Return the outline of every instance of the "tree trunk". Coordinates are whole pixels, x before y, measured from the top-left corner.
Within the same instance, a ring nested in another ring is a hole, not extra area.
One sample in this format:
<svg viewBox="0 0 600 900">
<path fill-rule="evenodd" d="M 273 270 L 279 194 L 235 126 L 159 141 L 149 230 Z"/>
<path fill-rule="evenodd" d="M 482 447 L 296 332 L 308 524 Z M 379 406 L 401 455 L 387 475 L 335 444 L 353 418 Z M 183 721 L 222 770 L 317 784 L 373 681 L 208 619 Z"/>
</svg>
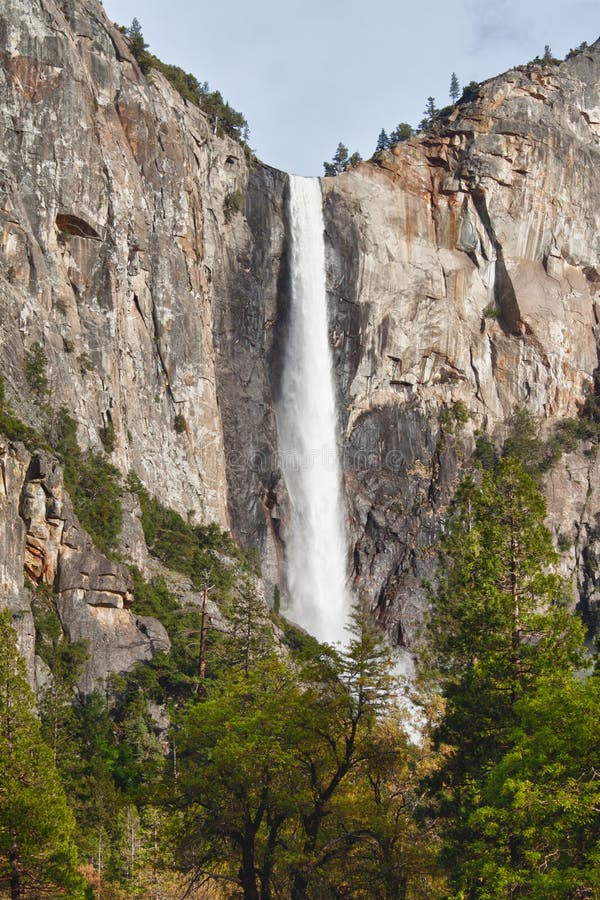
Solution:
<svg viewBox="0 0 600 900">
<path fill-rule="evenodd" d="M 295 876 L 292 887 L 291 896 L 291 900 L 306 900 L 307 895 L 306 893 L 308 884 L 308 880 L 306 876 L 302 874 L 299 874 Z"/>
<path fill-rule="evenodd" d="M 242 848 L 242 861 L 240 869 L 240 882 L 243 892 L 244 900 L 260 900 L 256 880 L 256 875 L 254 855 L 254 835 L 245 838 Z"/>
<path fill-rule="evenodd" d="M 12 845 L 8 855 L 11 867 L 10 885 L 11 893 L 11 900 L 21 900 L 21 867 L 17 841 L 16 830 L 11 827 Z"/>
</svg>

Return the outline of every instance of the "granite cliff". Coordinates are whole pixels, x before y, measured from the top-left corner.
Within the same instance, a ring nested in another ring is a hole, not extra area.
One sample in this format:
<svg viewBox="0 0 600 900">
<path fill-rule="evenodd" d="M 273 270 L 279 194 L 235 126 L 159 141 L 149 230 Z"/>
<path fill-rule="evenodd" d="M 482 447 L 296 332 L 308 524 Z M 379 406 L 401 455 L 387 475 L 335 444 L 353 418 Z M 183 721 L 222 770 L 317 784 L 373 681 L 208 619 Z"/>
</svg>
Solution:
<svg viewBox="0 0 600 900">
<path fill-rule="evenodd" d="M 21 418 L 37 427 L 43 415 L 23 373 L 26 354 L 38 342 L 47 354 L 51 409 L 67 406 L 76 420 L 79 445 L 101 452 L 106 428 L 115 436 L 111 460 L 124 474 L 134 471 L 152 494 L 194 522 L 216 522 L 260 553 L 267 595 L 284 582 L 286 496 L 278 464 L 274 407 L 280 376 L 287 308 L 286 175 L 254 161 L 234 140 L 219 137 L 201 111 L 178 95 L 160 72 L 141 73 L 121 32 L 108 21 L 98 0 L 6 0 L 0 18 L 0 346 L 6 396 Z M 525 405 L 545 431 L 581 410 L 598 364 L 597 342 L 600 275 L 600 47 L 599 43 L 560 65 L 522 67 L 488 82 L 429 132 L 323 183 L 331 328 L 341 412 L 340 432 L 352 542 L 348 568 L 396 642 L 411 647 L 423 604 L 422 584 L 448 501 L 479 431 L 502 440 L 514 408 Z M 74 519 L 53 458 L 3 442 L 2 602 L 22 611 L 22 646 L 34 653 L 23 572 L 56 585 L 64 627 L 78 636 L 97 634 L 97 644 L 138 643 L 136 654 L 97 665 L 91 680 L 151 654 L 165 639 L 153 623 L 138 622 L 128 611 L 130 587 L 126 571 L 93 552 Z M 559 461 L 547 478 L 550 524 L 566 546 L 562 564 L 573 584 L 573 597 L 592 617 L 598 598 L 600 462 L 582 442 Z M 123 542 L 123 558 L 139 564 L 146 554 L 139 541 Z M 136 529 L 135 502 L 130 498 L 125 538 Z M 240 192 L 244 208 L 233 212 L 230 199 Z"/>
</svg>

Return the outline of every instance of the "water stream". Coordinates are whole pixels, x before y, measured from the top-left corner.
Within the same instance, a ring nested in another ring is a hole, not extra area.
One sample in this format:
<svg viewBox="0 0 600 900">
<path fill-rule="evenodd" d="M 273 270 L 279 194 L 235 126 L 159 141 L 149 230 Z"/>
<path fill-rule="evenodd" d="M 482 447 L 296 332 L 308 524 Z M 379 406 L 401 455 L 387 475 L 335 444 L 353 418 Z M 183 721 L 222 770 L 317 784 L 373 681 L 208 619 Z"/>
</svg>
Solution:
<svg viewBox="0 0 600 900">
<path fill-rule="evenodd" d="M 345 516 L 338 449 L 336 440 L 337 420 L 331 348 L 329 344 L 325 268 L 324 228 L 321 187 L 318 179 L 290 176 L 289 219 L 291 254 L 291 303 L 280 396 L 276 412 L 282 468 L 290 501 L 290 515 L 285 532 L 287 576 L 289 603 L 287 615 L 322 641 L 343 641 L 349 601 L 346 579 L 346 546 Z"/>
</svg>

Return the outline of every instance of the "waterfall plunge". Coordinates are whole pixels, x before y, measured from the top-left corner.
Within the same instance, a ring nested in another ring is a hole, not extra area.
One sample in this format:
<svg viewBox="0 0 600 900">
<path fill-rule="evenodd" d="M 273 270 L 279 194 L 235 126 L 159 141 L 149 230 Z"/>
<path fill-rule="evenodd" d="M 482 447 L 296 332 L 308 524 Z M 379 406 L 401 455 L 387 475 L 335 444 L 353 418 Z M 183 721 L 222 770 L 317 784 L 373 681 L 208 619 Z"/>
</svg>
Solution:
<svg viewBox="0 0 600 900">
<path fill-rule="evenodd" d="M 277 420 L 282 468 L 290 500 L 291 511 L 286 533 L 287 580 L 290 603 L 288 610 L 289 617 L 321 640 L 330 642 L 343 641 L 347 614 L 345 518 L 336 437 L 336 410 L 331 349 L 329 345 L 325 274 L 324 229 L 320 180 L 290 176 L 289 218 L 291 238 L 291 301 L 280 398 L 277 407 Z"/>
</svg>

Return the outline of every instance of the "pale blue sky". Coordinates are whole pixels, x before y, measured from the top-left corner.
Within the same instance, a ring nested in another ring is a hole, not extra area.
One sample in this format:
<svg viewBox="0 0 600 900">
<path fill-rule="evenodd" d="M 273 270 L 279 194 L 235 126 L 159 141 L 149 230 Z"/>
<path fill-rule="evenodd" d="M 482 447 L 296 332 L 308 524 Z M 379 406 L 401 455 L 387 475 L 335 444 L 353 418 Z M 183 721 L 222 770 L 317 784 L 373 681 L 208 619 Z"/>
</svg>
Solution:
<svg viewBox="0 0 600 900">
<path fill-rule="evenodd" d="M 179 0 L 104 0 L 105 9 L 114 22 L 129 25 L 134 15 L 140 20 L 147 43 L 161 59 L 181 66 L 220 91 L 233 106 L 244 113 L 250 125 L 250 144 L 264 162 L 295 174 L 322 175 L 322 161 L 331 157 L 339 141 L 366 157 L 371 156 L 381 127 L 391 130 L 402 120 L 415 124 L 421 119 L 427 96 L 434 95 L 438 106 L 447 105 L 451 71 L 456 71 L 461 85 L 472 80 L 482 80 L 541 54 L 548 43 L 558 58 L 586 39 L 590 43 L 598 38 L 600 23 L 598 0 L 420 0 L 379 0 L 375 3 L 364 0 L 224 0 L 210 2 Z"/>
</svg>

